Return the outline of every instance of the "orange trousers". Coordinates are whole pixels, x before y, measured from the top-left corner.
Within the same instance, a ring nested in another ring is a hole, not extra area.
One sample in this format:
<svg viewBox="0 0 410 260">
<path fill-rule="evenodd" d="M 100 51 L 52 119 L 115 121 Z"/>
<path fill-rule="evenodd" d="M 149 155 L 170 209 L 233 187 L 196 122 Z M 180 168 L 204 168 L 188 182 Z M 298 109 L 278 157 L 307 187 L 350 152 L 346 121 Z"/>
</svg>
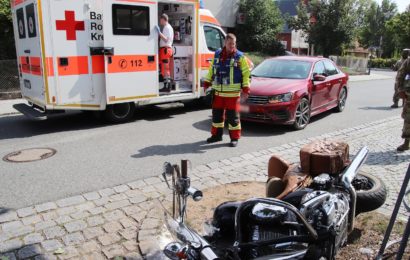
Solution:
<svg viewBox="0 0 410 260">
<path fill-rule="evenodd" d="M 159 51 L 159 63 L 162 77 L 165 79 L 170 79 L 171 77 L 170 65 L 171 59 L 173 56 L 173 49 L 170 47 L 161 47 Z"/>
</svg>

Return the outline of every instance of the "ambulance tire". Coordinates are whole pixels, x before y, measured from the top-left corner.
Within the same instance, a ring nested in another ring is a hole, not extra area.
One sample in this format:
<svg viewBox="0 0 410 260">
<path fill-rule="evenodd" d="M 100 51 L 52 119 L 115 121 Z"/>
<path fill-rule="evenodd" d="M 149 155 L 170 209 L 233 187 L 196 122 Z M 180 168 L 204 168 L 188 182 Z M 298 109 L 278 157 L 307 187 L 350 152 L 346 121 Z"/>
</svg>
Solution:
<svg viewBox="0 0 410 260">
<path fill-rule="evenodd" d="M 118 123 L 122 123 L 130 121 L 133 117 L 136 108 L 134 103 L 130 102 L 131 103 L 123 103 L 111 105 L 108 105 L 105 111 L 104 112 L 104 117 L 108 122 L 118 124 Z"/>
</svg>

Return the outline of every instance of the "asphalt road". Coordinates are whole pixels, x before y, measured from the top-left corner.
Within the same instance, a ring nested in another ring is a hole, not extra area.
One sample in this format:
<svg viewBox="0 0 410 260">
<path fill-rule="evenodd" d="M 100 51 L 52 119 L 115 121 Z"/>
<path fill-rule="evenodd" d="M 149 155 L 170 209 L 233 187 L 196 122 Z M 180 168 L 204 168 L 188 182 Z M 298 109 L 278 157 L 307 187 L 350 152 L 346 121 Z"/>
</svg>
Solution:
<svg viewBox="0 0 410 260">
<path fill-rule="evenodd" d="M 177 104 L 139 109 L 133 121 L 122 125 L 106 125 L 100 121 L 82 113 L 59 116 L 44 122 L 33 122 L 20 115 L 0 117 L 0 158 L 9 153 L 21 149 L 37 147 L 50 147 L 56 149 L 57 153 L 54 157 L 41 161 L 29 163 L 10 163 L 0 160 L 0 208 L 18 208 L 33 204 L 54 200 L 77 194 L 113 186 L 146 177 L 160 174 L 163 162 L 167 161 L 176 162 L 183 158 L 192 160 L 193 166 L 243 154 L 251 151 L 255 151 L 337 130 L 401 114 L 399 109 L 390 109 L 393 86 L 393 79 L 385 80 L 351 82 L 347 108 L 342 114 L 329 112 L 315 117 L 309 126 L 304 131 L 293 131 L 289 127 L 247 123 L 243 124 L 244 136 L 237 148 L 227 148 L 228 136 L 224 136 L 226 142 L 208 146 L 204 141 L 209 135 L 211 110 L 199 106 L 185 107 Z"/>
</svg>

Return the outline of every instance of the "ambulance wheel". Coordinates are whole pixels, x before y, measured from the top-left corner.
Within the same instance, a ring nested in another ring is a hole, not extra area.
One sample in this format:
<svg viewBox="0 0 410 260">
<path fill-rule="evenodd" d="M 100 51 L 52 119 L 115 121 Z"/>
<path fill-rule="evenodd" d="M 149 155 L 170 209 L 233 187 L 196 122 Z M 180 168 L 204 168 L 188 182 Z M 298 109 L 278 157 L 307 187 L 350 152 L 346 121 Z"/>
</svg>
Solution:
<svg viewBox="0 0 410 260">
<path fill-rule="evenodd" d="M 104 112 L 104 116 L 106 120 L 112 123 L 123 123 L 128 121 L 131 120 L 134 114 L 135 110 L 135 104 L 133 103 L 119 103 L 121 104 L 108 105 L 105 111 Z"/>
</svg>

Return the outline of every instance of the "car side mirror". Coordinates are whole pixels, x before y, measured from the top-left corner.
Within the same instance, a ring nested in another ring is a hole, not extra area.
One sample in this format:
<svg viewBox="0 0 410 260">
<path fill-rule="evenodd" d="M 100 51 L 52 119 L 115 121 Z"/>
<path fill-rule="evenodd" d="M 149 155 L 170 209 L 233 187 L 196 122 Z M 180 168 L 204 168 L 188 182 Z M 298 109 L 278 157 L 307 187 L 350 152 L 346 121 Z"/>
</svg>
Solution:
<svg viewBox="0 0 410 260">
<path fill-rule="evenodd" d="M 317 74 L 313 76 L 313 81 L 325 81 L 326 80 L 326 76 L 319 74 Z"/>
</svg>

